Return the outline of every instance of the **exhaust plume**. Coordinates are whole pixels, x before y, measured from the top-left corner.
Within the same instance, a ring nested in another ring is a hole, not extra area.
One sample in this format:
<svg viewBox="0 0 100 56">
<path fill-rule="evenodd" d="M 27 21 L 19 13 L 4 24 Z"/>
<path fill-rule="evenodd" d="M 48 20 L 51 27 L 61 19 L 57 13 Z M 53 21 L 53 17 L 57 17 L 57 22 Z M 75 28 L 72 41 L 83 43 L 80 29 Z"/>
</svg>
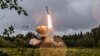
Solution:
<svg viewBox="0 0 100 56">
<path fill-rule="evenodd" d="M 48 21 L 47 25 L 48 29 L 53 29 L 51 17 L 48 13 L 47 18 L 47 23 Z"/>
</svg>

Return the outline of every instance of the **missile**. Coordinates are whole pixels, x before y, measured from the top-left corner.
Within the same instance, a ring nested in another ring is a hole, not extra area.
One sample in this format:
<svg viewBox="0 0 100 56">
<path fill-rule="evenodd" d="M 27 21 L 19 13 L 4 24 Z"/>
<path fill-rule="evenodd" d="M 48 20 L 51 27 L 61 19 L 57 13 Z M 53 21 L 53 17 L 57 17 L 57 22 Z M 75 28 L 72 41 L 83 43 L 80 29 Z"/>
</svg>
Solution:
<svg viewBox="0 0 100 56">
<path fill-rule="evenodd" d="M 47 14 L 49 14 L 49 11 L 47 5 L 46 8 Z"/>
</svg>

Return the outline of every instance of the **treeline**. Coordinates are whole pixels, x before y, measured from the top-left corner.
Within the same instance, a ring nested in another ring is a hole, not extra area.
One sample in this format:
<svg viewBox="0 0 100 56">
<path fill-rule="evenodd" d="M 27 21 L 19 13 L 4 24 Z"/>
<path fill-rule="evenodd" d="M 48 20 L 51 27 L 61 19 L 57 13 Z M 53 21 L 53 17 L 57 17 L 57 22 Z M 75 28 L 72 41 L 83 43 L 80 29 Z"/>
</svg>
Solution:
<svg viewBox="0 0 100 56">
<path fill-rule="evenodd" d="M 23 47 L 24 48 L 33 47 L 29 45 L 29 43 L 30 39 L 31 39 L 36 36 L 35 35 L 35 34 L 31 32 L 27 33 L 26 35 L 20 34 L 19 34 L 15 36 L 11 35 L 15 33 L 14 28 L 15 27 L 11 26 L 5 29 L 4 30 L 3 35 L 0 35 L 0 48 L 12 48 Z"/>
<path fill-rule="evenodd" d="M 19 34 L 15 36 L 9 37 L 11 36 L 7 37 L 9 36 L 0 36 L 0 47 L 3 48 L 18 48 L 16 47 L 20 48 L 19 47 L 25 48 L 32 47 L 32 45 L 31 47 L 29 43 L 30 39 L 34 38 L 33 37 L 31 37 L 35 35 L 32 33 L 28 33 L 24 36 L 23 34 Z"/>
<path fill-rule="evenodd" d="M 90 30 L 92 31 L 88 32 L 84 33 L 84 34 L 81 32 L 78 34 L 75 33 L 74 35 L 63 35 L 62 39 L 64 40 L 65 44 L 69 47 L 81 47 L 94 48 L 92 47 L 100 48 L 100 26 L 92 29 Z"/>
<path fill-rule="evenodd" d="M 84 33 L 84 35 L 81 31 L 79 34 L 69 35 L 63 35 L 62 37 L 60 36 L 54 36 L 57 37 L 62 38 L 65 43 L 67 47 L 81 47 L 94 48 L 94 47 L 98 48 L 96 47 L 100 48 L 100 26 L 92 29 L 90 30 L 92 31 L 88 32 Z M 21 34 L 19 34 L 15 36 L 11 36 L 15 31 L 14 32 L 14 28 L 15 27 L 11 26 L 8 28 L 4 29 L 3 35 L 0 35 L 0 48 L 16 48 L 20 47 L 25 48 L 32 48 L 30 47 L 34 48 L 32 47 L 37 48 L 35 47 L 30 45 L 29 43 L 30 39 L 34 38 L 38 38 L 37 37 L 34 33 L 30 32 L 25 35 Z M 57 40 L 56 37 L 55 39 Z"/>
</svg>

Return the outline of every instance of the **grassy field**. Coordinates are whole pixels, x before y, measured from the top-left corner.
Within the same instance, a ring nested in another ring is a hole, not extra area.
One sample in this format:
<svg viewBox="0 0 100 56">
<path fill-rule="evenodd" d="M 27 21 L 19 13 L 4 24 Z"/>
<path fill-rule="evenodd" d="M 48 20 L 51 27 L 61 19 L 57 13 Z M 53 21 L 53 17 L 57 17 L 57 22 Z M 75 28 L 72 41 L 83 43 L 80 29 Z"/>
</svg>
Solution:
<svg viewBox="0 0 100 56">
<path fill-rule="evenodd" d="M 0 51 L 3 51 L 3 53 L 7 53 L 8 55 L 9 56 L 100 56 L 100 49 L 94 48 L 87 48 L 83 49 L 77 48 L 70 48 L 66 49 L 56 48 L 57 49 L 51 48 L 46 48 L 40 49 L 26 48 L 0 48 Z M 67 51 L 66 52 L 66 50 L 67 50 Z"/>
</svg>

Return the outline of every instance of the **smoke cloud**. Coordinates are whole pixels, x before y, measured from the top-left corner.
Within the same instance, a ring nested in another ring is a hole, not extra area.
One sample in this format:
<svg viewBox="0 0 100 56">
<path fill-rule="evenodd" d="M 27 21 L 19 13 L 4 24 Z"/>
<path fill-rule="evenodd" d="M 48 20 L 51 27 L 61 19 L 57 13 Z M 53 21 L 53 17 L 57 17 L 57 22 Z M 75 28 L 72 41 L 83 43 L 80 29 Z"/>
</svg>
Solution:
<svg viewBox="0 0 100 56">
<path fill-rule="evenodd" d="M 30 40 L 29 44 L 34 46 L 39 45 L 41 41 L 34 38 Z"/>
</svg>

